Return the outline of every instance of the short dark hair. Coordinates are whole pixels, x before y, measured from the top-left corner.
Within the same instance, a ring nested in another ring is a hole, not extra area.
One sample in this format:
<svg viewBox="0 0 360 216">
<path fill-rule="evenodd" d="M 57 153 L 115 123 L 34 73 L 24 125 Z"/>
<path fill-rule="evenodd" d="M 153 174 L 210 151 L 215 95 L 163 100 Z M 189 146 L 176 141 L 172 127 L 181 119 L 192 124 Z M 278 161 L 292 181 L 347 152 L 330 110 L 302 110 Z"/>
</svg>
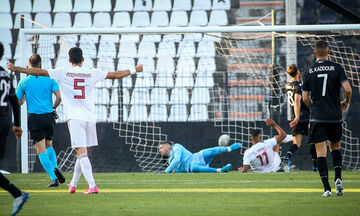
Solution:
<svg viewBox="0 0 360 216">
<path fill-rule="evenodd" d="M 296 64 L 293 64 L 289 65 L 287 69 L 287 73 L 292 77 L 294 78 L 297 74 L 298 70 L 299 70 Z"/>
<path fill-rule="evenodd" d="M 262 134 L 261 131 L 262 130 L 256 129 L 252 131 L 251 132 L 251 136 L 255 138 L 256 137 L 260 135 L 258 134 Z"/>
<path fill-rule="evenodd" d="M 169 141 L 163 141 L 159 143 L 159 146 L 165 144 L 173 145 L 173 142 Z"/>
<path fill-rule="evenodd" d="M 77 47 L 74 47 L 69 50 L 69 56 L 71 63 L 76 64 L 77 64 L 81 63 L 83 56 L 82 51 L 81 49 Z"/>
<path fill-rule="evenodd" d="M 40 67 L 41 62 L 42 62 L 41 58 L 39 54 L 34 54 L 29 58 L 29 62 L 32 67 Z"/>
<path fill-rule="evenodd" d="M 0 60 L 1 60 L 4 54 L 4 47 L 2 43 L 0 41 Z"/>
<path fill-rule="evenodd" d="M 317 41 L 315 45 L 315 49 L 317 56 L 322 57 L 326 56 L 328 55 L 328 51 L 329 47 L 327 42 L 322 40 L 318 41 Z"/>
</svg>

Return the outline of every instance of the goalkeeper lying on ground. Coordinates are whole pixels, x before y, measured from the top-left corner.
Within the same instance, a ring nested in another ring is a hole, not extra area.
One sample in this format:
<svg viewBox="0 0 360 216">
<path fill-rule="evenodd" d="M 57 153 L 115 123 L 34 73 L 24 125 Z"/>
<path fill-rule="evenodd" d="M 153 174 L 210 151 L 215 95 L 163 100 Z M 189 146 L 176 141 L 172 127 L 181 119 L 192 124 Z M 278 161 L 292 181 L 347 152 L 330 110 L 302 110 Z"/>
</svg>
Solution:
<svg viewBox="0 0 360 216">
<path fill-rule="evenodd" d="M 220 154 L 226 152 L 230 152 L 238 149 L 241 147 L 241 143 L 236 143 L 228 147 L 217 147 L 209 148 L 205 149 L 193 154 L 180 144 L 174 144 L 171 142 L 167 141 L 159 144 L 159 151 L 163 158 L 169 158 L 169 165 L 164 172 L 169 173 L 173 171 L 177 173 L 204 172 L 229 172 L 233 166 L 231 164 L 227 164 L 227 165 L 221 168 L 215 168 L 209 167 L 210 162 L 211 162 L 215 155 Z"/>
</svg>

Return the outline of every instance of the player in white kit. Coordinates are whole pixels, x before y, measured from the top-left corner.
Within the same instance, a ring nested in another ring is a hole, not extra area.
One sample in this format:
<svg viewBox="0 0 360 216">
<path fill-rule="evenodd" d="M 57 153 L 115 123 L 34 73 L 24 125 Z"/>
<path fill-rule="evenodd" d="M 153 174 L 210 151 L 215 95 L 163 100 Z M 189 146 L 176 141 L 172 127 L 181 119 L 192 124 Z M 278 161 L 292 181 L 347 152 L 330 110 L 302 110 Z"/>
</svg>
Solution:
<svg viewBox="0 0 360 216">
<path fill-rule="evenodd" d="M 75 193 L 76 187 L 82 173 L 89 185 L 89 186 L 83 194 L 91 194 L 98 193 L 98 189 L 95 183 L 92 172 L 92 167 L 87 155 L 87 147 L 98 146 L 96 128 L 95 95 L 95 84 L 99 81 L 107 79 L 119 79 L 143 70 L 143 66 L 139 65 L 129 70 L 112 72 L 106 72 L 96 69 L 85 69 L 81 67 L 84 60 L 81 48 L 74 47 L 69 50 L 69 61 L 73 67 L 71 68 L 60 68 L 45 70 L 38 68 L 26 68 L 16 67 L 12 64 L 8 63 L 8 69 L 17 72 L 41 76 L 48 76 L 58 82 L 64 106 L 68 114 L 68 125 L 71 141 L 71 146 L 77 151 L 77 158 L 74 170 L 73 178 L 68 187 L 70 193 Z"/>
<path fill-rule="evenodd" d="M 279 154 L 279 145 L 287 136 L 283 129 L 278 125 L 271 119 L 266 119 L 265 121 L 267 126 L 273 127 L 277 131 L 279 135 L 277 135 L 272 138 L 262 141 L 262 135 L 260 130 L 256 130 L 252 131 L 251 135 L 251 139 L 253 144 L 253 146 L 245 151 L 243 159 L 243 166 L 238 169 L 240 173 L 247 172 L 251 168 L 255 172 L 260 173 L 275 172 L 280 169 L 281 160 Z"/>
</svg>

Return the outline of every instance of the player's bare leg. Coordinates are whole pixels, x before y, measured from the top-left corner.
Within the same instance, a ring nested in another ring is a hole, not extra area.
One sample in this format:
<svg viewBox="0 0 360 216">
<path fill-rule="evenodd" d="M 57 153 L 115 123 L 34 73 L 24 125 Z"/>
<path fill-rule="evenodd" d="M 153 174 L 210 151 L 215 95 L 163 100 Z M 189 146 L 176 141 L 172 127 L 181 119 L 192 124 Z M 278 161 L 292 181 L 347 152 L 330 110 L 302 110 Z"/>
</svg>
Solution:
<svg viewBox="0 0 360 216">
<path fill-rule="evenodd" d="M 330 141 L 330 153 L 331 151 L 334 166 L 335 174 L 335 180 L 334 178 L 336 194 L 339 196 L 343 195 L 344 193 L 344 189 L 343 187 L 341 174 L 342 170 L 342 158 L 340 148 L 340 142 L 334 142 Z"/>
<path fill-rule="evenodd" d="M 328 169 L 326 157 L 327 153 L 327 148 L 326 141 L 318 143 L 315 144 L 317 154 L 318 164 L 318 169 L 324 188 L 324 194 L 321 196 L 326 197 L 331 195 L 331 188 L 329 184 L 328 177 Z"/>
<path fill-rule="evenodd" d="M 59 181 L 56 175 L 55 176 L 54 168 L 46 152 L 45 143 L 45 139 L 40 140 L 42 141 L 37 142 L 34 146 L 36 150 L 40 161 L 43 167 L 50 177 L 51 178 L 51 182 L 49 183 L 48 187 L 56 187 L 59 185 Z"/>
<path fill-rule="evenodd" d="M 75 148 L 80 165 L 82 173 L 83 173 L 85 178 L 88 183 L 89 187 L 87 189 L 83 194 L 94 194 L 98 193 L 98 190 L 96 185 L 95 182 L 92 171 L 92 167 L 89 159 L 87 153 L 87 147 L 77 147 L 79 148 Z M 76 169 L 75 171 L 74 169 L 74 177 L 75 175 Z"/>
</svg>

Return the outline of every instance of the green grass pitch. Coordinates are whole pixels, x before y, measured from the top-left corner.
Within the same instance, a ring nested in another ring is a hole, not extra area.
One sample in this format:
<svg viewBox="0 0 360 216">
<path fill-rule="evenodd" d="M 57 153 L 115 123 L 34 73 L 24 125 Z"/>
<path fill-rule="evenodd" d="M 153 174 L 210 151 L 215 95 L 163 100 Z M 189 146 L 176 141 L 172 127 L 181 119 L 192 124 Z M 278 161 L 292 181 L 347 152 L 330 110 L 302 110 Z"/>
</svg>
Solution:
<svg viewBox="0 0 360 216">
<path fill-rule="evenodd" d="M 103 216 L 112 215 L 164 215 L 168 216 L 183 215 L 277 215 L 356 215 L 360 215 L 360 171 L 343 171 L 343 177 L 345 192 L 344 196 L 336 197 L 334 188 L 332 197 L 322 198 L 322 185 L 318 173 L 310 171 L 296 171 L 289 173 L 255 174 L 254 173 L 240 174 L 236 172 L 213 174 L 164 174 L 142 173 L 94 173 L 95 179 L 101 193 L 94 195 L 81 195 L 88 185 L 82 176 L 75 194 L 69 194 L 65 183 L 56 188 L 46 188 L 50 178 L 45 174 L 16 174 L 5 175 L 20 188 L 30 193 L 30 198 L 18 215 L 99 215 Z M 10 194 L 0 189 L 0 215 L 10 215 L 13 200 Z M 334 187 L 333 179 L 334 173 L 330 171 L 331 186 Z M 65 174 L 68 183 L 73 175 L 72 174 Z"/>
</svg>

